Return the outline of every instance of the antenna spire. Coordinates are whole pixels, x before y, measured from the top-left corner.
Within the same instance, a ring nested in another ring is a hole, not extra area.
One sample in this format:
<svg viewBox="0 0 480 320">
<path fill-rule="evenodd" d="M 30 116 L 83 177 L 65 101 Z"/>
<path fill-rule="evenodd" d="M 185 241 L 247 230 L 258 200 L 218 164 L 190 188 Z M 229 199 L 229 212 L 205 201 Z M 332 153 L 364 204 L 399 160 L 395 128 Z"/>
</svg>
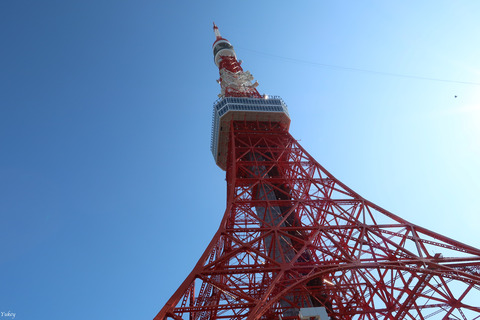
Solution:
<svg viewBox="0 0 480 320">
<path fill-rule="evenodd" d="M 256 81 L 252 84 L 253 78 L 249 71 L 243 71 L 241 64 L 237 59 L 235 51 L 233 47 L 227 39 L 221 37 L 217 24 L 213 23 L 213 28 L 216 38 L 213 45 L 213 49 L 214 61 L 219 69 L 220 77 L 219 81 L 221 89 L 220 97 L 241 97 L 262 98 L 262 97 L 255 88 L 259 85 Z"/>
<path fill-rule="evenodd" d="M 221 36 L 218 28 L 216 24 L 215 23 L 214 21 L 213 23 L 213 28 L 216 38 L 216 40 L 221 39 Z"/>
</svg>

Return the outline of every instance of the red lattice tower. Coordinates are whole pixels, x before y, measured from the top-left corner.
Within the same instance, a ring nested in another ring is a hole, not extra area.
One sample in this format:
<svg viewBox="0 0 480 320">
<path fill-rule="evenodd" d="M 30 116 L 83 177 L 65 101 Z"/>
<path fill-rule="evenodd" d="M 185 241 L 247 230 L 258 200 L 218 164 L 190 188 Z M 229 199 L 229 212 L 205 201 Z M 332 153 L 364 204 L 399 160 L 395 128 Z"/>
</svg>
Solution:
<svg viewBox="0 0 480 320">
<path fill-rule="evenodd" d="M 254 78 L 242 69 L 231 44 L 221 36 L 214 24 L 216 39 L 213 47 L 215 62 L 220 71 L 222 92 L 214 108 L 212 151 L 217 164 L 227 172 L 227 207 L 218 231 L 192 271 L 154 319 L 159 320 L 170 318 L 177 320 L 238 319 L 387 319 L 480 319 L 480 250 L 410 223 L 363 198 L 336 179 L 309 155 L 288 132 L 290 120 L 286 106 L 280 98 L 261 96 L 251 82 Z"/>
</svg>

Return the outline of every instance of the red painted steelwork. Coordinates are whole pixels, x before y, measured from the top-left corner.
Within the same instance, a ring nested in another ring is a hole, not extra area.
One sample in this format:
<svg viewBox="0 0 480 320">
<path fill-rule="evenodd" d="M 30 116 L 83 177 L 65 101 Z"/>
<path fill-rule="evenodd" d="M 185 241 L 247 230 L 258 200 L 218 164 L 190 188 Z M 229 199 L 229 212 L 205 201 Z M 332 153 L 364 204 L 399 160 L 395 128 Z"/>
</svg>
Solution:
<svg viewBox="0 0 480 320">
<path fill-rule="evenodd" d="M 366 200 L 336 179 L 308 154 L 288 132 L 276 123 L 254 122 L 231 122 L 227 168 L 227 208 L 217 233 L 191 273 L 158 314 L 154 320 L 175 319 L 205 320 L 210 319 L 297 319 L 299 308 L 324 306 L 332 319 L 480 319 L 480 250 L 448 238 L 408 222 Z"/>
<path fill-rule="evenodd" d="M 220 62 L 219 66 L 219 70 L 225 69 L 234 74 L 238 74 L 244 71 L 243 70 L 240 64 L 235 57 L 224 56 Z M 227 87 L 225 91 L 225 97 L 243 97 L 262 98 L 259 92 L 254 88 L 246 88 L 242 91 L 240 91 L 235 88 L 231 87 Z M 222 80 L 220 77 L 220 83 Z"/>
<path fill-rule="evenodd" d="M 229 126 L 228 151 L 226 151 L 227 207 L 219 229 L 193 270 L 157 315 L 154 320 L 188 320 L 240 319 L 255 320 L 299 319 L 300 308 L 324 307 L 331 319 L 339 320 L 362 319 L 480 319 L 480 250 L 448 238 L 411 223 L 381 208 L 357 194 L 334 177 L 309 155 L 279 122 L 246 121 L 246 117 L 241 121 L 230 121 Z M 243 74 L 232 47 L 220 34 L 215 25 L 216 43 L 214 50 L 220 59 L 215 58 L 221 73 L 231 78 L 221 85 L 226 96 L 262 97 L 248 80 L 250 75 Z"/>
</svg>

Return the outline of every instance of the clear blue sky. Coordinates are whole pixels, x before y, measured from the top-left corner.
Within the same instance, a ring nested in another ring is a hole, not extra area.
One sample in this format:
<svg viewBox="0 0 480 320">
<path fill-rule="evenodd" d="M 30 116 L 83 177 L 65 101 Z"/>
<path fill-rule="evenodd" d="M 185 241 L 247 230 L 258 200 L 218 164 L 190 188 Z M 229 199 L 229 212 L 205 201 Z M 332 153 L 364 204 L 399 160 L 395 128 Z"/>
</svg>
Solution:
<svg viewBox="0 0 480 320">
<path fill-rule="evenodd" d="M 410 221 L 479 248 L 480 209 L 478 203 L 480 187 L 480 1 L 301 1 L 189 1 L 54 1 L 0 0 L 0 311 L 17 313 L 16 319 L 152 319 L 196 263 L 217 228 L 225 208 L 225 173 L 215 166 L 210 150 L 211 108 L 219 89 L 211 48 L 213 42 L 212 21 L 217 23 L 223 36 L 231 41 L 244 65 L 260 83 L 259 92 L 283 96 L 292 117 L 291 133 L 332 174 L 369 200 Z"/>
</svg>

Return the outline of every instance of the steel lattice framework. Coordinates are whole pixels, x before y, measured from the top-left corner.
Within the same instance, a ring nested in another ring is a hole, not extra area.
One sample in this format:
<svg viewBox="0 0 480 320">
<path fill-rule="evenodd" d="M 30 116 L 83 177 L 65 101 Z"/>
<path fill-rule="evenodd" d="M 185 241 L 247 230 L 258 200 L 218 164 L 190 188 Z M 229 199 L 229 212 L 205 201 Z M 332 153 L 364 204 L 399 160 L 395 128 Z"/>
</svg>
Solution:
<svg viewBox="0 0 480 320">
<path fill-rule="evenodd" d="M 216 162 L 225 167 L 227 180 L 227 207 L 219 229 L 191 273 L 157 315 L 154 320 L 176 319 L 202 320 L 225 319 L 299 319 L 304 308 L 323 307 L 331 319 L 480 319 L 480 250 L 441 235 L 411 223 L 381 208 L 352 191 L 323 168 L 288 132 L 289 121 L 271 106 L 261 101 L 262 97 L 250 83 L 251 78 L 236 80 L 233 70 L 222 70 L 222 58 L 241 71 L 232 47 L 216 30 L 217 38 L 214 54 L 221 76 L 229 72 L 235 89 L 228 84 L 221 88 L 226 97 L 249 97 L 243 100 L 227 99 L 214 107 L 229 122 L 218 122 L 215 127 L 227 144 L 216 156 L 227 158 Z M 244 108 L 227 106 L 242 101 L 249 102 Z M 218 53 L 218 42 L 228 55 L 227 59 Z"/>
<path fill-rule="evenodd" d="M 309 306 L 325 306 L 333 319 L 480 319 L 480 250 L 458 242 L 408 222 L 366 200 L 344 185 L 329 173 L 309 155 L 287 131 L 274 123 L 256 122 L 231 122 L 230 149 L 227 171 L 228 204 L 222 223 L 209 246 L 192 272 L 155 319 L 184 319 L 187 313 L 190 319 L 265 319 L 296 318 L 299 308 Z"/>
</svg>

